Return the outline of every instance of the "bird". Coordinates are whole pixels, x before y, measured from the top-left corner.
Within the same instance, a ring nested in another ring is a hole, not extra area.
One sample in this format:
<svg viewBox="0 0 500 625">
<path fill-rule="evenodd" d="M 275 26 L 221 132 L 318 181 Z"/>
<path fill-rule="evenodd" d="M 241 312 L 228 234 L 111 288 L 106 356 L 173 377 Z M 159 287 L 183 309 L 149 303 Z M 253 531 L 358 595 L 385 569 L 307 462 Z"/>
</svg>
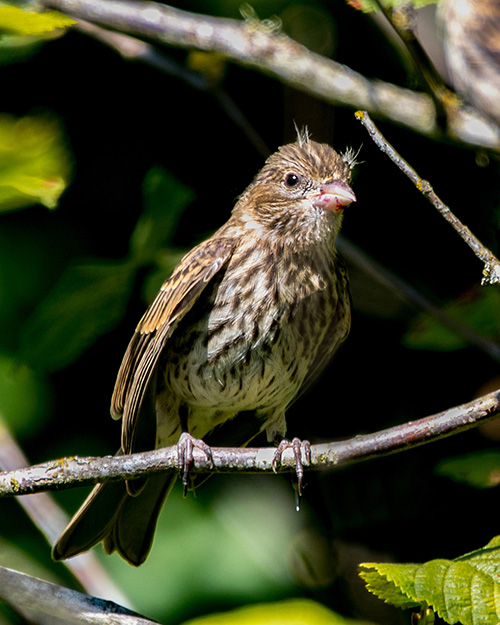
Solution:
<svg viewBox="0 0 500 625">
<path fill-rule="evenodd" d="M 442 30 L 444 55 L 453 86 L 464 99 L 500 127 L 500 0 L 440 0 L 438 15 Z"/>
<path fill-rule="evenodd" d="M 282 146 L 268 158 L 247 189 L 238 198 L 228 220 L 213 235 L 186 254 L 163 285 L 137 325 L 120 366 L 111 401 L 111 416 L 122 421 L 120 455 L 177 445 L 181 477 L 187 489 L 193 447 L 199 447 L 210 459 L 212 446 L 245 446 L 262 431 L 277 446 L 277 462 L 283 449 L 292 445 L 286 438 L 286 409 L 319 375 L 350 331 L 351 309 L 347 270 L 334 244 L 341 227 L 344 208 L 357 200 L 350 183 L 357 156 L 351 148 L 340 154 L 327 144 L 314 142 L 306 129 L 298 131 L 296 141 Z M 56 561 L 77 555 L 102 541 L 106 553 L 118 552 L 128 563 L 138 566 L 146 560 L 152 546 L 157 519 L 178 474 L 172 472 L 124 482 L 107 482 L 96 485 L 54 545 L 52 555 Z M 295 458 L 300 465 L 300 447 L 293 439 Z"/>
</svg>

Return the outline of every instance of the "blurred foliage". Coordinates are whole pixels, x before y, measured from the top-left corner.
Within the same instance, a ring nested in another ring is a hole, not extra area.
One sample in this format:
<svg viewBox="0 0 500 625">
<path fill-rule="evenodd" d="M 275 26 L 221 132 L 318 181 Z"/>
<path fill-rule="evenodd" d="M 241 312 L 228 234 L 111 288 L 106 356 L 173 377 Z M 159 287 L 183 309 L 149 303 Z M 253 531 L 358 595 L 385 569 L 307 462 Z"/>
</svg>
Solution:
<svg viewBox="0 0 500 625">
<path fill-rule="evenodd" d="M 226 73 L 227 61 L 222 55 L 216 53 L 194 50 L 189 53 L 186 62 L 186 66 L 190 69 L 202 74 L 210 84 L 215 85 L 221 83 Z"/>
<path fill-rule="evenodd" d="M 0 65 L 23 61 L 29 58 L 32 54 L 36 53 L 44 41 L 56 38 L 64 34 L 68 27 L 75 23 L 72 19 L 57 12 L 49 11 L 42 13 L 24 9 L 8 3 L 0 2 Z"/>
<path fill-rule="evenodd" d="M 318 603 L 308 600 L 293 600 L 250 606 L 242 608 L 223 614 L 217 614 L 203 617 L 186 622 L 185 625 L 303 625 L 307 622 L 307 625 L 362 625 L 361 621 L 344 618 L 334 613 Z M 369 625 L 367 621 L 363 621 L 364 625 Z"/>
<path fill-rule="evenodd" d="M 24 36 L 26 35 L 35 36 L 53 36 L 56 34 L 61 34 L 67 28 L 76 23 L 74 20 L 60 13 L 51 11 L 41 13 L 32 11 L 27 11 L 15 6 L 7 5 L 0 3 L 0 34 L 8 34 Z"/>
<path fill-rule="evenodd" d="M 500 452 L 496 451 L 484 451 L 482 452 L 474 452 L 456 457 L 444 459 L 437 464 L 436 469 L 437 474 L 441 475 L 477 488 L 490 488 L 500 485 Z"/>
<path fill-rule="evenodd" d="M 70 364 L 87 349 L 98 337 L 114 328 L 124 315 L 134 276 L 129 263 L 107 263 L 97 260 L 92 263 L 70 265 L 52 290 L 36 309 L 22 329 L 20 355 L 22 360 L 39 371 L 54 371 Z"/>
<path fill-rule="evenodd" d="M 131 236 L 129 258 L 121 262 L 110 262 L 105 259 L 94 259 L 90 262 L 71 264 L 66 268 L 57 284 L 35 310 L 24 326 L 21 335 L 21 347 L 20 354 L 23 361 L 39 371 L 52 371 L 60 369 L 70 364 L 92 345 L 97 338 L 113 329 L 124 317 L 137 271 L 143 266 L 154 262 L 156 256 L 172 238 L 180 216 L 193 196 L 192 192 L 160 168 L 155 166 L 147 175 L 143 186 L 144 194 L 144 210 Z M 164 211 L 165 201 L 169 204 L 170 211 Z M 172 268 L 180 256 L 175 253 Z"/>
<path fill-rule="evenodd" d="M 165 512 L 160 519 L 154 549 L 140 570 L 140 574 L 118 557 L 107 558 L 105 563 L 114 578 L 127 592 L 137 610 L 153 618 L 171 620 L 181 610 L 187 617 L 194 607 L 221 605 L 230 607 L 236 603 L 253 602 L 259 595 L 277 599 L 296 585 L 288 565 L 290 544 L 300 526 L 300 520 L 293 507 L 293 492 L 283 484 L 264 479 L 254 480 L 243 477 L 242 481 L 224 480 L 214 492 L 213 481 L 194 498 L 184 499 L 180 486 L 169 497 Z M 162 592 L 158 593 L 158 587 L 151 583 L 151 579 L 161 579 Z M 274 509 L 273 515 L 263 515 L 260 511 Z"/>
<path fill-rule="evenodd" d="M 364 563 L 360 565 L 360 575 L 366 581 L 368 590 L 386 602 L 403 609 L 418 608 L 428 606 L 450 625 L 461 623 L 465 625 L 494 625 L 498 623 L 500 615 L 497 598 L 499 590 L 498 581 L 500 570 L 500 537 L 495 537 L 483 548 L 452 560 L 433 560 L 424 564 L 378 564 Z"/>
<path fill-rule="evenodd" d="M 119 426 L 109 418 L 108 408 L 117 368 L 137 321 L 183 253 L 226 220 L 235 200 L 262 165 L 263 158 L 220 101 L 148 66 L 130 63 L 49 13 L 23 15 L 16 34 L 3 22 L 0 9 L 2 101 L 0 131 L 0 411 L 33 463 L 65 455 L 114 453 L 119 441 Z M 481 487 L 495 477 L 496 439 L 484 428 L 416 450 L 339 472 L 309 475 L 299 514 L 287 477 L 216 476 L 185 501 L 177 488 L 164 510 L 150 557 L 139 571 L 95 548 L 102 564 L 140 612 L 172 625 L 212 613 L 216 622 L 292 622 L 304 609 L 303 623 L 337 623 L 334 613 L 386 625 L 405 624 L 406 616 L 367 593 L 356 569 L 362 561 L 430 562 L 439 554 L 461 553 L 497 534 L 497 491 Z M 353 183 L 358 200 L 345 214 L 344 235 L 459 321 L 493 342 L 498 343 L 498 288 L 480 289 L 478 263 L 446 224 L 368 140 L 350 110 L 331 107 L 273 79 L 206 54 L 163 48 L 161 52 L 203 74 L 229 93 L 241 114 L 272 149 L 294 138 L 294 124 L 308 126 L 314 139 L 342 148 L 363 145 Z M 348 259 L 355 310 L 351 335 L 322 380 L 288 411 L 289 433 L 314 442 L 355 435 L 424 416 L 471 399 L 498 376 L 498 363 L 423 313 L 386 283 Z M 412 88 L 421 88 L 376 20 L 339 1 L 257 0 L 251 3 L 260 19 L 283 23 L 283 29 L 310 47 L 366 74 Z M 499 250 L 500 166 L 497 157 L 420 137 L 381 121 L 381 128 L 417 170 L 430 180 L 446 202 L 496 254 Z M 0 564 L 62 578 L 66 584 L 75 584 L 63 564 L 53 564 L 48 546 L 13 500 L 0 502 Z M 192 0 L 176 4 L 183 9 L 240 19 L 239 4 L 229 0 Z M 74 511 L 85 496 L 79 488 L 57 496 L 60 502 Z M 0 606 L 0 621 L 16 623 L 13 613 Z M 473 204 L 465 197 L 463 181 L 476 190 Z M 458 519 L 467 532 L 449 532 Z"/>
<path fill-rule="evenodd" d="M 7 115 L 0 115 L 0 211 L 7 211 L 24 207 L 39 203 L 49 208 L 55 208 L 60 197 L 68 183 L 71 169 L 71 160 L 59 124 L 53 120 L 47 118 L 25 117 L 19 120 Z"/>
<path fill-rule="evenodd" d="M 0 413 L 14 435 L 22 438 L 27 435 L 33 436 L 36 432 L 41 430 L 45 421 L 50 415 L 50 411 L 53 407 L 52 388 L 44 378 L 26 366 L 19 363 L 17 359 L 9 355 L 0 353 Z M 37 415 L 35 420 L 32 416 Z"/>
<path fill-rule="evenodd" d="M 443 308 L 450 318 L 478 332 L 478 334 L 496 341 L 500 338 L 500 318 L 498 314 L 500 307 L 500 291 L 496 288 L 481 288 L 477 285 Z M 404 344 L 411 348 L 434 350 L 454 350 L 467 347 L 468 342 L 450 327 L 445 325 L 427 314 L 423 313 L 415 317 L 404 338 Z"/>
<path fill-rule="evenodd" d="M 139 263 L 154 262 L 158 253 L 172 245 L 180 219 L 186 208 L 194 200 L 194 192 L 160 167 L 155 166 L 147 173 L 143 185 L 144 209 L 132 234 L 130 245 L 130 254 L 134 262 Z M 170 209 L 165 210 L 166 203 Z"/>
</svg>

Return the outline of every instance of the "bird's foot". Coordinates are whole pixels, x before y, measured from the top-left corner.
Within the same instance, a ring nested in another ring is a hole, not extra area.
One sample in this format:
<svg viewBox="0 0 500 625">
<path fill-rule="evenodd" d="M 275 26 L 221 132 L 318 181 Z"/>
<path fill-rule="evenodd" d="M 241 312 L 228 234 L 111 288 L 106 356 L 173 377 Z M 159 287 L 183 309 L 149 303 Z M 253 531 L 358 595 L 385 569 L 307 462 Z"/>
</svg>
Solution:
<svg viewBox="0 0 500 625">
<path fill-rule="evenodd" d="M 177 464 L 184 488 L 184 497 L 186 497 L 189 485 L 189 474 L 194 461 L 193 450 L 196 447 L 205 454 L 210 462 L 212 469 L 214 465 L 211 447 L 202 440 L 194 437 L 187 432 L 183 432 L 181 435 L 177 444 Z"/>
<path fill-rule="evenodd" d="M 297 492 L 300 497 L 302 493 L 304 471 L 302 456 L 302 449 L 304 452 L 305 463 L 309 464 L 311 460 L 311 451 L 309 441 L 300 439 L 296 437 L 291 441 L 284 439 L 280 441 L 274 455 L 272 462 L 273 470 L 276 472 L 278 466 L 281 462 L 282 455 L 285 449 L 292 448 L 294 456 L 297 480 Z"/>
</svg>

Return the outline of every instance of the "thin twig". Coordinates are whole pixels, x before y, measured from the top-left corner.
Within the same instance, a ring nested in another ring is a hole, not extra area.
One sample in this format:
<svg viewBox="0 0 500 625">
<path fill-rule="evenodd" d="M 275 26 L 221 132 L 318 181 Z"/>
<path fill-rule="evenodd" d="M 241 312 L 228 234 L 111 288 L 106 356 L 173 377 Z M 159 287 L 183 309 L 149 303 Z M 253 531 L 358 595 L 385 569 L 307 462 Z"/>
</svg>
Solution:
<svg viewBox="0 0 500 625">
<path fill-rule="evenodd" d="M 388 142 L 373 122 L 366 111 L 356 111 L 355 116 L 367 130 L 370 136 L 381 151 L 385 153 L 407 176 L 413 182 L 417 188 L 452 226 L 473 251 L 478 258 L 484 263 L 482 285 L 496 284 L 500 282 L 500 262 L 492 252 L 481 243 L 468 227 L 463 224 L 442 201 L 437 195 L 428 181 L 421 178 L 417 173 Z"/>
<path fill-rule="evenodd" d="M 311 459 L 307 469 L 322 469 L 342 466 L 403 451 L 465 431 L 494 418 L 500 414 L 500 389 L 470 402 L 421 419 L 367 435 L 358 436 L 346 441 L 311 446 Z M 15 496 L 51 490 L 59 490 L 111 480 L 134 479 L 165 471 L 177 471 L 177 447 L 167 448 L 124 456 L 66 458 L 0 474 L 0 496 Z M 212 448 L 214 469 L 204 453 L 194 450 L 193 473 L 273 473 L 272 461 L 276 450 L 272 448 Z M 284 451 L 279 472 L 291 472 L 295 470 L 295 462 L 292 449 Z"/>
<path fill-rule="evenodd" d="M 432 138 L 445 138 L 437 124 L 435 107 L 431 96 L 378 80 L 370 80 L 346 66 L 309 50 L 286 35 L 268 27 L 265 22 L 236 20 L 196 14 L 158 3 L 120 0 L 39 0 L 41 5 L 65 12 L 75 18 L 89 21 L 116 30 L 170 45 L 219 53 L 229 60 L 271 75 L 285 83 L 333 104 L 369 110 L 372 114 L 381 116 Z M 448 135 L 461 142 L 500 151 L 500 130 L 470 107 L 458 107 L 449 123 Z"/>
</svg>

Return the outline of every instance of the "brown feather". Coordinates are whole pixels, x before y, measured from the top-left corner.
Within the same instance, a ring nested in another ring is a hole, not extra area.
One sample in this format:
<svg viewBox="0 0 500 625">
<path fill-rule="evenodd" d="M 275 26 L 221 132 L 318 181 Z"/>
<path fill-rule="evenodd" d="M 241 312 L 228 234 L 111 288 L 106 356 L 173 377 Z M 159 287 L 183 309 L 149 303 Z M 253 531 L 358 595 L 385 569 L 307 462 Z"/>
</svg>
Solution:
<svg viewBox="0 0 500 625">
<path fill-rule="evenodd" d="M 229 239 L 209 239 L 192 250 L 182 259 L 172 275 L 163 285 L 155 299 L 141 319 L 123 358 L 117 377 L 111 403 L 111 412 L 115 419 L 124 416 L 122 447 L 126 453 L 131 453 L 135 420 L 140 411 L 140 406 L 156 365 L 168 338 L 175 325 L 188 312 L 210 280 L 223 266 L 229 258 L 234 248 L 234 242 Z"/>
</svg>

